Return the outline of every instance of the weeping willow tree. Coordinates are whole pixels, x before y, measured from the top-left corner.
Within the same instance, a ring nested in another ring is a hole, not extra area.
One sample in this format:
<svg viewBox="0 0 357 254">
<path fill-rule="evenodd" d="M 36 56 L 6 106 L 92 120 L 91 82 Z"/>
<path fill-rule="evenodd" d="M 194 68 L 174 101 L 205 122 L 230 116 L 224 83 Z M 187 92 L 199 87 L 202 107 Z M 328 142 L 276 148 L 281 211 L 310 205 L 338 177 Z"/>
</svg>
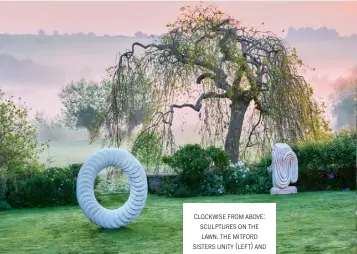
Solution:
<svg viewBox="0 0 357 254">
<path fill-rule="evenodd" d="M 156 130 L 164 136 L 168 146 L 173 148 L 174 140 L 171 129 L 176 109 L 189 108 L 197 112 L 200 122 L 200 132 L 203 144 L 221 143 L 229 154 L 232 162 L 236 162 L 246 149 L 255 147 L 255 151 L 260 151 L 276 142 L 294 142 L 320 138 L 328 130 L 328 125 L 323 118 L 323 109 L 313 98 L 313 91 L 300 73 L 303 66 L 294 49 L 290 48 L 285 41 L 274 34 L 243 26 L 238 20 L 226 15 L 214 6 L 201 5 L 181 7 L 181 14 L 173 24 L 167 24 L 168 32 L 154 39 L 153 43 L 146 45 L 136 42 L 127 52 L 120 54 L 118 64 L 111 69 L 115 84 L 112 88 L 108 113 L 110 121 L 108 122 L 109 138 L 119 145 L 124 136 L 119 126 L 128 126 L 130 121 L 127 116 L 140 106 L 145 112 L 144 130 Z"/>
</svg>

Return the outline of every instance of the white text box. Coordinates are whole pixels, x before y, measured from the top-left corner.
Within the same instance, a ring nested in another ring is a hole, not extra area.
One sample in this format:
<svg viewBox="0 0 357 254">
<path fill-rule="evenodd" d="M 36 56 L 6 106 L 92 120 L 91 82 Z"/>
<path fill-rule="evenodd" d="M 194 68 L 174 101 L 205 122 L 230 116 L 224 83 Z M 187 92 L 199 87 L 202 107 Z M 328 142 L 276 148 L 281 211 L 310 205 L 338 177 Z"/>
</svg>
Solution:
<svg viewBox="0 0 357 254">
<path fill-rule="evenodd" d="M 223 254 L 227 253 L 252 254 L 276 254 L 276 203 L 183 203 L 183 254 L 199 254 L 203 253 L 210 254 Z"/>
</svg>

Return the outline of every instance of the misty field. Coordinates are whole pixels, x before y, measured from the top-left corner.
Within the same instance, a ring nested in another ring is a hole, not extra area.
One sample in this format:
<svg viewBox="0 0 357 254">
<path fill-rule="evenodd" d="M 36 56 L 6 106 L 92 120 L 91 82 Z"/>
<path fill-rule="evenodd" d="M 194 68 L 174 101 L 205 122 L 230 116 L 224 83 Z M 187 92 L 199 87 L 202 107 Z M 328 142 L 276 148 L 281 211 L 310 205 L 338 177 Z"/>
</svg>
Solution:
<svg viewBox="0 0 357 254">
<path fill-rule="evenodd" d="M 7 253 L 119 253 L 123 254 L 156 253 L 182 253 L 182 206 L 184 202 L 220 203 L 226 202 L 243 203 L 247 202 L 256 203 L 269 203 L 273 202 L 277 204 L 277 253 L 284 254 L 321 253 L 325 254 L 334 253 L 355 253 L 355 224 L 350 222 L 355 220 L 355 204 L 354 200 L 355 192 L 329 192 L 299 193 L 295 195 L 283 196 L 257 195 L 249 195 L 189 198 L 168 198 L 149 195 L 146 205 L 141 214 L 135 221 L 124 228 L 112 230 L 99 229 L 96 225 L 89 222 L 78 206 L 36 209 L 28 209 L 4 211 L 0 211 L 0 253 Z M 127 199 L 127 195 L 99 196 L 101 204 L 108 208 L 116 208 L 122 205 Z"/>
<path fill-rule="evenodd" d="M 61 142 L 59 141 L 54 142 L 50 142 L 50 148 L 45 150 L 40 157 L 41 162 L 47 163 L 51 166 L 66 166 L 73 163 L 82 163 L 90 157 L 94 153 L 99 149 L 103 147 L 99 141 L 91 145 L 88 140 L 83 140 L 65 141 L 67 140 Z"/>
</svg>

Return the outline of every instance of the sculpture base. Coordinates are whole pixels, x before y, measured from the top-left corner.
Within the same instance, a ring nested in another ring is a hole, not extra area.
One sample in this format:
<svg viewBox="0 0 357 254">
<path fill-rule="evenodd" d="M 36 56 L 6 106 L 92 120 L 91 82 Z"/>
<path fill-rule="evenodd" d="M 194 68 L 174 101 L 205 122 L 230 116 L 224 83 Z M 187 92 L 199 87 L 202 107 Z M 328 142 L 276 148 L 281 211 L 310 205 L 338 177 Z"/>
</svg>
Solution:
<svg viewBox="0 0 357 254">
<path fill-rule="evenodd" d="M 294 186 L 289 186 L 283 189 L 279 189 L 281 188 L 274 187 L 270 189 L 270 194 L 273 195 L 277 195 L 292 194 L 296 194 L 297 192 L 297 188 Z"/>
</svg>

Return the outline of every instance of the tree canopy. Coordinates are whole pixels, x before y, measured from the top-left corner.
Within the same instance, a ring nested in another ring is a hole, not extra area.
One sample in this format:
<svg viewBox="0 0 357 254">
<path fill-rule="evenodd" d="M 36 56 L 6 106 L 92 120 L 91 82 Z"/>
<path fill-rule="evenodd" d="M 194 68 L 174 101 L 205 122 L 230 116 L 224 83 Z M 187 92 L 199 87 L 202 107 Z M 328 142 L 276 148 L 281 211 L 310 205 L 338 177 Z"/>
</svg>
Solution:
<svg viewBox="0 0 357 254">
<path fill-rule="evenodd" d="M 133 105 L 148 110 L 144 129 L 159 129 L 172 149 L 174 142 L 171 128 L 175 110 L 186 107 L 195 110 L 201 120 L 201 133 L 203 143 L 222 143 L 234 163 L 238 160 L 241 148 L 255 147 L 257 151 L 269 147 L 275 142 L 293 142 L 310 139 L 317 139 L 327 131 L 328 125 L 323 118 L 323 109 L 312 97 L 313 91 L 300 73 L 304 63 L 297 57 L 297 51 L 289 47 L 285 41 L 271 32 L 260 31 L 254 28 L 245 27 L 241 22 L 225 14 L 214 6 L 201 5 L 181 7 L 181 14 L 174 23 L 167 25 L 169 31 L 157 37 L 147 46 L 137 42 L 127 52 L 120 54 L 117 66 L 110 69 L 114 82 L 109 100 L 111 104 L 107 114 L 111 116 L 108 127 L 112 132 L 111 138 L 118 144 L 123 138 L 117 127 L 124 115 L 133 110 Z"/>
<path fill-rule="evenodd" d="M 5 94 L 0 90 L 0 171 L 4 171 L 13 175 L 14 175 L 28 168 L 28 167 L 39 166 L 39 155 L 47 144 L 48 143 L 38 144 L 35 126 L 27 119 L 28 113 L 28 109 L 23 105 L 15 103 L 14 98 L 5 98 Z"/>
<path fill-rule="evenodd" d="M 333 112 L 336 118 L 335 128 L 341 128 L 351 126 L 355 128 L 356 124 L 355 119 L 356 121 L 355 115 L 356 107 L 355 109 L 357 94 L 357 67 L 355 67 L 352 72 L 350 76 L 341 78 L 337 81 L 335 86 L 336 92 L 333 99 L 334 101 L 333 108 Z"/>
<path fill-rule="evenodd" d="M 108 89 L 108 85 L 104 84 L 99 84 L 95 82 L 88 82 L 82 78 L 79 82 L 72 82 L 63 87 L 62 88 L 59 97 L 65 108 L 63 112 L 65 122 L 70 126 L 78 128 L 84 128 L 88 130 L 91 139 L 95 138 L 98 134 L 100 128 L 103 124 L 104 120 L 103 112 L 104 112 L 106 103 L 105 99 L 107 94 L 106 89 Z"/>
</svg>

